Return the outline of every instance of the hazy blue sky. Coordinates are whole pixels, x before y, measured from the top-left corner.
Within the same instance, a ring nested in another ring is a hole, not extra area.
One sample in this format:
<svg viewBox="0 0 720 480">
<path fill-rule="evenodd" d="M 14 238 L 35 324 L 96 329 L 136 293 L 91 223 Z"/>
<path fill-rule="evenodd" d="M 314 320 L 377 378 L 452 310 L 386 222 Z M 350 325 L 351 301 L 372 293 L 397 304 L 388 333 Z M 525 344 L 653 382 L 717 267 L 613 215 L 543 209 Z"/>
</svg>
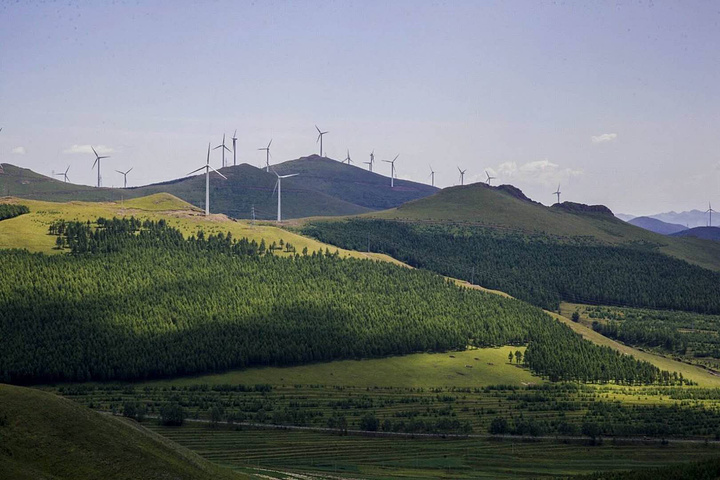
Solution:
<svg viewBox="0 0 720 480">
<path fill-rule="evenodd" d="M 342 159 L 348 147 L 355 162 L 366 161 L 373 148 L 379 160 L 399 154 L 398 177 L 429 182 L 429 163 L 437 172 L 437 183 L 444 187 L 458 182 L 457 165 L 468 171 L 466 179 L 484 179 L 483 169 L 493 171 L 502 183 L 514 183 L 534 199 L 550 204 L 559 181 L 564 200 L 607 204 L 613 211 L 640 214 L 705 207 L 710 199 L 720 206 L 720 2 L 519 2 L 364 2 L 351 2 L 114 2 L 0 2 L 0 154 L 0 162 L 18 164 L 46 174 L 70 167 L 69 176 L 76 183 L 94 184 L 95 175 L 86 145 L 101 145 L 112 157 L 103 168 L 103 185 L 121 185 L 122 177 L 112 171 L 135 167 L 128 180 L 133 185 L 179 177 L 203 164 L 208 140 L 215 144 L 238 128 L 238 160 L 260 166 L 265 154 L 257 150 L 273 138 L 273 161 L 278 162 L 317 152 L 314 124 L 330 131 L 325 140 L 327 154 Z M 387 164 L 378 164 L 376 170 L 389 175 Z M 212 160 L 217 169 L 220 165 L 219 153 Z"/>
</svg>

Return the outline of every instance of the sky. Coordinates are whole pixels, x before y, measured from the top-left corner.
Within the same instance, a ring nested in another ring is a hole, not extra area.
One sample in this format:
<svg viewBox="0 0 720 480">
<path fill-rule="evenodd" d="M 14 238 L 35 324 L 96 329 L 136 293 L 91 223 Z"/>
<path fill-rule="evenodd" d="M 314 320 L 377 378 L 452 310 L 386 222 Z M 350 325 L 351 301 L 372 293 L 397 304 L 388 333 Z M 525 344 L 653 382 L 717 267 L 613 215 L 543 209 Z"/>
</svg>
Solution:
<svg viewBox="0 0 720 480">
<path fill-rule="evenodd" d="M 0 1 L 0 160 L 48 175 L 66 170 L 72 182 L 91 185 L 97 182 L 90 145 L 112 157 L 103 163 L 103 186 L 121 186 L 123 176 L 113 171 L 132 169 L 127 184 L 139 185 L 181 177 L 204 164 L 208 142 L 215 146 L 237 129 L 238 162 L 261 166 L 265 153 L 258 150 L 272 140 L 272 163 L 318 153 L 316 125 L 329 132 L 324 139 L 325 154 L 342 161 L 348 151 L 360 167 L 374 149 L 377 161 L 398 156 L 397 177 L 430 183 L 430 164 L 436 172 L 436 185 L 443 187 L 459 183 L 458 167 L 467 170 L 465 181 L 485 181 L 485 169 L 501 183 L 512 183 L 538 202 L 553 204 L 558 183 L 564 200 L 609 206 L 615 212 L 637 215 L 707 208 L 708 201 L 720 204 L 720 1 L 547 2 L 537 1 L 302 1 L 12 2 Z M 220 149 L 210 158 L 215 169 L 221 167 Z M 377 163 L 374 171 L 389 175 L 389 164 Z"/>
</svg>

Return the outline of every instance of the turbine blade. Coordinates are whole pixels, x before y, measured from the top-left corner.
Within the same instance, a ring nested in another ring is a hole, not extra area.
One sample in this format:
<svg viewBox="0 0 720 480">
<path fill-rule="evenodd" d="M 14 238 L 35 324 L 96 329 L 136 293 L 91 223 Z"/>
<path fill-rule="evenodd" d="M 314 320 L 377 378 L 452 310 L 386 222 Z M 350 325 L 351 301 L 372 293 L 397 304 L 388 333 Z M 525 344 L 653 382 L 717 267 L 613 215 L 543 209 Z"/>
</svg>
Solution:
<svg viewBox="0 0 720 480">
<path fill-rule="evenodd" d="M 222 177 L 227 180 L 227 177 L 226 177 L 221 173 L 216 170 L 211 166 L 209 166 L 209 168 Z"/>
<path fill-rule="evenodd" d="M 131 167 L 127 172 L 124 173 L 127 174 L 135 167 Z"/>
<path fill-rule="evenodd" d="M 277 189 L 278 183 L 280 182 L 279 177 L 276 181 L 273 191 L 271 195 L 271 196 L 274 195 Z"/>
<path fill-rule="evenodd" d="M 121 171 L 115 170 L 116 172 L 124 175 L 125 173 Z"/>
<path fill-rule="evenodd" d="M 96 158 L 95 162 L 94 162 L 92 167 L 90 168 L 92 169 L 96 167 L 94 166 L 98 163 L 99 159 L 100 158 Z"/>
<path fill-rule="evenodd" d="M 273 140 L 271 139 L 269 143 L 268 142 L 268 147 L 267 148 L 269 149 Z"/>
<path fill-rule="evenodd" d="M 224 145 L 223 144 L 223 148 L 229 152 L 231 152 L 231 150 L 227 147 Z"/>
<path fill-rule="evenodd" d="M 97 158 L 98 156 L 98 155 L 94 148 L 94 147 L 91 146 L 91 148 L 96 156 Z"/>
<path fill-rule="evenodd" d="M 206 168 L 206 166 L 202 166 L 204 167 L 201 167 L 191 172 L 186 175 L 187 176 L 191 175 L 201 170 L 207 169 Z"/>
<path fill-rule="evenodd" d="M 212 149 L 214 150 L 225 146 L 223 145 L 219 145 L 215 147 Z"/>
</svg>

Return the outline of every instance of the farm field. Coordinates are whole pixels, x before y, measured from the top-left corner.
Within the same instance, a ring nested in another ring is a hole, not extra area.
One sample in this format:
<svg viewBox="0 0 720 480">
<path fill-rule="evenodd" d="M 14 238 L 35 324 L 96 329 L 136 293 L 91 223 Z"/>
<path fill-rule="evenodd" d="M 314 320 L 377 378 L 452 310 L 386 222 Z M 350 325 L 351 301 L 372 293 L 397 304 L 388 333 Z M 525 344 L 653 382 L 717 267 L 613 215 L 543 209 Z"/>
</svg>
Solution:
<svg viewBox="0 0 720 480">
<path fill-rule="evenodd" d="M 593 473 L 600 470 L 605 472 L 658 467 L 677 463 L 679 458 L 686 462 L 716 457 L 720 452 L 718 445 L 646 444 L 615 444 L 607 439 L 600 445 L 590 446 L 586 442 L 566 443 L 531 440 L 519 441 L 474 439 L 378 438 L 292 431 L 269 431 L 253 429 L 219 427 L 214 429 L 191 423 L 179 428 L 150 425 L 150 429 L 196 452 L 215 463 L 246 473 L 267 475 L 271 478 L 287 478 L 286 473 L 309 474 L 313 479 L 328 476 L 337 478 L 389 479 L 393 478 L 416 479 L 444 478 L 451 479 L 514 479 L 560 477 Z"/>
</svg>

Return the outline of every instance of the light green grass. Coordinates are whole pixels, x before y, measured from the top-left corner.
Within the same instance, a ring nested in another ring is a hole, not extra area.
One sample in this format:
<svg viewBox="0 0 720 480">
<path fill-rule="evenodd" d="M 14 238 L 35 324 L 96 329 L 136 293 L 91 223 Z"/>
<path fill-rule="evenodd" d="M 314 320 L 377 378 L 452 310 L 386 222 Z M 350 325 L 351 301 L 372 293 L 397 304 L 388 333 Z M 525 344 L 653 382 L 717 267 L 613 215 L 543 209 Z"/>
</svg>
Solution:
<svg viewBox="0 0 720 480">
<path fill-rule="evenodd" d="M 251 221 L 234 221 L 223 215 L 214 214 L 206 217 L 201 210 L 169 194 L 157 194 L 120 202 L 71 202 L 61 203 L 22 199 L 5 198 L 4 202 L 27 205 L 30 209 L 30 213 L 0 222 L 0 248 L 25 248 L 32 252 L 59 253 L 54 247 L 56 238 L 48 234 L 48 228 L 53 222 L 61 219 L 71 221 L 94 221 L 99 217 L 133 217 L 154 220 L 165 219 L 169 225 L 178 229 L 186 236 L 195 235 L 202 229 L 206 234 L 225 233 L 230 232 L 236 238 L 244 237 L 259 242 L 264 238 L 268 246 L 273 242 L 278 242 L 282 239 L 293 244 L 299 254 L 305 247 L 309 252 L 328 249 L 333 252 L 338 249 L 342 256 L 347 256 L 397 262 L 384 255 L 349 251 L 337 248 L 280 228 L 267 222 L 253 225 Z"/>
<path fill-rule="evenodd" d="M 188 450 L 133 423 L 101 414 L 49 393 L 0 384 L 0 478 L 25 479 L 94 479 L 104 478 L 125 479 L 158 479 L 173 478 L 194 479 L 217 478 L 246 478 L 217 467 Z"/>
<path fill-rule="evenodd" d="M 464 387 L 479 387 L 496 384 L 519 385 L 544 382 L 540 378 L 531 374 L 528 370 L 508 363 L 508 352 L 524 351 L 524 347 L 507 347 L 476 349 L 459 352 L 437 353 L 424 353 L 378 359 L 358 360 L 348 360 L 289 367 L 264 367 L 233 371 L 226 373 L 148 382 L 152 385 L 235 384 L 311 385 L 316 384 L 362 387 L 441 387 L 445 386 Z"/>
</svg>

